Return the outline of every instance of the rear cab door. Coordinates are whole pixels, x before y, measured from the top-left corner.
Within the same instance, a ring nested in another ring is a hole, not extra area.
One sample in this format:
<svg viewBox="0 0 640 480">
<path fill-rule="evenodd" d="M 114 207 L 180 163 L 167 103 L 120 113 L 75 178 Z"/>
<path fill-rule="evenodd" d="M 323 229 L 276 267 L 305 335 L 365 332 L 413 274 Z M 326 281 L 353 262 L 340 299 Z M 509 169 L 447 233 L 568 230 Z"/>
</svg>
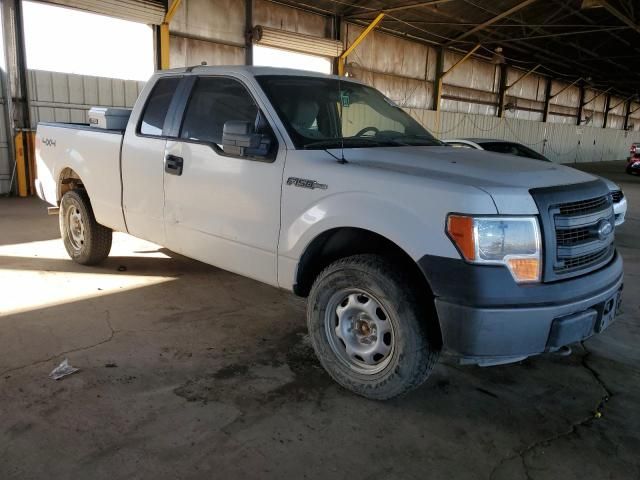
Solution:
<svg viewBox="0 0 640 480">
<path fill-rule="evenodd" d="M 141 96 L 146 99 L 143 105 L 136 105 L 127 128 L 121 154 L 122 205 L 128 233 L 138 237 L 164 245 L 166 239 L 164 225 L 164 160 L 166 155 L 167 135 L 168 128 L 171 124 L 179 98 L 177 94 L 184 77 L 180 75 L 159 76 L 147 86 Z"/>
</svg>

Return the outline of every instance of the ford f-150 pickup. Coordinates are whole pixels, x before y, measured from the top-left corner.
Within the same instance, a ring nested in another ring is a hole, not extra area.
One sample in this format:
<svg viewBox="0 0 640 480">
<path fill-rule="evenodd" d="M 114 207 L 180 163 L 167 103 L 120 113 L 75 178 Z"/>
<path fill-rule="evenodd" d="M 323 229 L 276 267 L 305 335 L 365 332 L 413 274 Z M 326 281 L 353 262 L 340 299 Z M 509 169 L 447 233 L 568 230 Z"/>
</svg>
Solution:
<svg viewBox="0 0 640 480">
<path fill-rule="evenodd" d="M 178 253 L 307 297 L 307 325 L 312 344 L 323 367 L 340 384 L 358 394 L 375 399 L 388 399 L 417 387 L 428 377 L 443 349 L 463 361 L 485 366 L 513 362 L 544 352 L 552 352 L 604 330 L 613 321 L 619 306 L 623 280 L 622 260 L 614 245 L 614 214 L 609 189 L 599 178 L 557 164 L 445 146 L 384 94 L 355 80 L 298 71 L 255 67 L 196 67 L 158 72 L 149 81 L 121 130 L 110 130 L 93 121 L 91 125 L 40 123 L 36 137 L 38 195 L 59 210 L 61 235 L 69 257 L 82 264 L 96 264 L 109 255 L 112 231 L 121 231 L 160 244 Z"/>
</svg>

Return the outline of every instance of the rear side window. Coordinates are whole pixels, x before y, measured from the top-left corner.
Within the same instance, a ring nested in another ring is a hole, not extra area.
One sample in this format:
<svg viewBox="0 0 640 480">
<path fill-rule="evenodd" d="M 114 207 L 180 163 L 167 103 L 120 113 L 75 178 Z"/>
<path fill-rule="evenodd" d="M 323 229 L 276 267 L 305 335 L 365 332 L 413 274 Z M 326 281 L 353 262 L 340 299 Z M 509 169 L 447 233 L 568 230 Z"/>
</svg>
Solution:
<svg viewBox="0 0 640 480">
<path fill-rule="evenodd" d="M 258 115 L 258 107 L 244 86 L 236 80 L 222 77 L 202 77 L 198 80 L 190 99 L 185 113 L 180 136 L 185 139 L 221 144 L 224 124 L 228 121 L 243 121 L 255 123 Z"/>
<path fill-rule="evenodd" d="M 178 85 L 180 81 L 180 77 L 171 77 L 158 80 L 151 93 L 144 112 L 140 126 L 140 133 L 146 135 L 161 136 L 163 131 L 163 127 L 167 114 L 170 105 Z"/>
</svg>

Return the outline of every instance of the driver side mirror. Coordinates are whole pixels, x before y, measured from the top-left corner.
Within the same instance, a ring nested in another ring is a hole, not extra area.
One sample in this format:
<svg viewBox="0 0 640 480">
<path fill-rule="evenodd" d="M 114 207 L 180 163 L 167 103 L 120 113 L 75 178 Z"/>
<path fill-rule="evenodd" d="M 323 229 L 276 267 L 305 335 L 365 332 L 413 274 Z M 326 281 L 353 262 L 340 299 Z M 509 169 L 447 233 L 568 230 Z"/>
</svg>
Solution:
<svg viewBox="0 0 640 480">
<path fill-rule="evenodd" d="M 271 138 L 267 135 L 260 134 L 255 132 L 253 123 L 245 121 L 226 121 L 223 126 L 222 145 L 223 151 L 228 154 L 242 156 L 268 156 L 271 145 Z"/>
</svg>

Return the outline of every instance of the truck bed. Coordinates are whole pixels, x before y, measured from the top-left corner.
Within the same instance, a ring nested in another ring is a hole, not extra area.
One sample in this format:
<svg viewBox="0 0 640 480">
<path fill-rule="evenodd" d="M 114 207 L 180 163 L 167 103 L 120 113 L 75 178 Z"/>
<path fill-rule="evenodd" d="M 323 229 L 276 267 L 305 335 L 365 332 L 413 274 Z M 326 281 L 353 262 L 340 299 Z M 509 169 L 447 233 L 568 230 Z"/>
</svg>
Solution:
<svg viewBox="0 0 640 480">
<path fill-rule="evenodd" d="M 123 135 L 125 130 L 121 129 L 104 129 L 93 127 L 87 123 L 77 123 L 55 122 L 39 122 L 38 126 L 39 125 L 55 127 L 62 128 L 66 128 L 80 130 L 87 130 L 92 132 L 118 134 Z"/>
<path fill-rule="evenodd" d="M 109 130 L 92 127 L 87 124 L 47 122 L 38 123 L 36 138 L 36 154 L 37 176 L 36 189 L 39 197 L 55 207 L 59 204 L 61 193 L 58 186 L 61 178 L 77 177 L 92 194 L 91 201 L 96 220 L 100 223 L 116 230 L 126 230 L 122 209 L 121 148 L 125 132 L 118 130 Z"/>
</svg>

